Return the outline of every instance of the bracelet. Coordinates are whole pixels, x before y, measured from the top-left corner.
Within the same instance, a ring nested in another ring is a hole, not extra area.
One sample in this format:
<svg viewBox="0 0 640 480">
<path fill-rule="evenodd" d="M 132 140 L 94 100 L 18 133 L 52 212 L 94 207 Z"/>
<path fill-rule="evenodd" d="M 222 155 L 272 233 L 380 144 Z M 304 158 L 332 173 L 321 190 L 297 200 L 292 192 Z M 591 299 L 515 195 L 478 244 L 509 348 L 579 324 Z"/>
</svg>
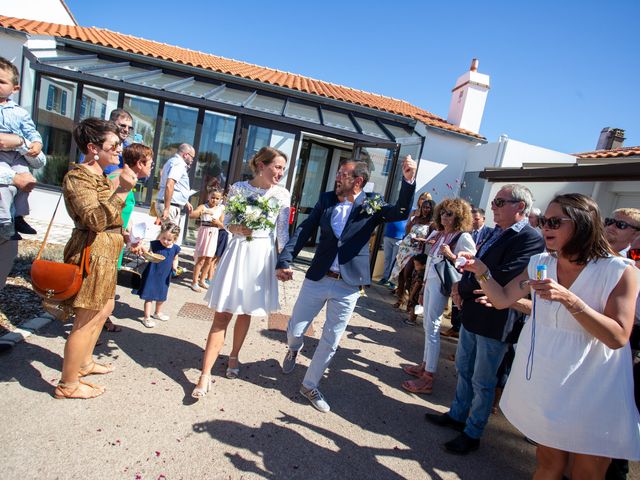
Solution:
<svg viewBox="0 0 640 480">
<path fill-rule="evenodd" d="M 584 302 L 582 302 L 582 307 L 579 309 L 581 310 L 573 311 L 568 310 L 571 315 L 576 315 L 584 312 L 587 307 L 587 304 Z M 570 308 L 573 308 L 573 305 L 578 302 L 576 301 Z"/>
<path fill-rule="evenodd" d="M 478 282 L 485 282 L 492 278 L 493 278 L 489 269 L 488 268 L 485 272 L 479 275 L 477 273 L 475 276 Z"/>
</svg>

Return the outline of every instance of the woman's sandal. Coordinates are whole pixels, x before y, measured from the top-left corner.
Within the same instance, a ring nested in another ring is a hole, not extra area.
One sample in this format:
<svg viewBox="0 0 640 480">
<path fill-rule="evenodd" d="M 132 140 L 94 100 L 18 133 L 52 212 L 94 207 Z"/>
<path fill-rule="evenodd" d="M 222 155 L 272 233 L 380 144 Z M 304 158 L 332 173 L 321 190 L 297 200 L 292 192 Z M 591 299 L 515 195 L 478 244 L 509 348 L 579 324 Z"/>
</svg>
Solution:
<svg viewBox="0 0 640 480">
<path fill-rule="evenodd" d="M 102 374 L 107 374 L 111 373 L 115 371 L 115 367 L 111 364 L 103 364 L 93 361 L 88 364 L 81 367 L 79 373 L 79 377 L 84 377 L 89 375 Z"/>
<path fill-rule="evenodd" d="M 113 333 L 121 332 L 122 328 L 119 326 L 113 323 L 109 317 L 105 322 L 102 328 L 108 332 Z"/>
<path fill-rule="evenodd" d="M 226 370 L 226 378 L 230 379 L 234 379 L 238 378 L 240 369 L 239 366 L 235 368 L 228 367 Z M 230 356 L 228 361 L 235 360 L 237 363 L 238 357 L 233 357 Z"/>
<path fill-rule="evenodd" d="M 402 383 L 402 388 L 412 393 L 421 394 L 431 394 L 433 387 L 433 376 L 425 372 L 419 379 L 406 381 Z"/>
<path fill-rule="evenodd" d="M 211 388 L 212 382 L 210 374 L 201 374 L 199 378 L 198 385 L 204 377 L 205 381 L 205 387 L 200 387 L 196 386 L 193 391 L 191 395 L 194 398 L 199 399 L 203 397 L 208 393 Z"/>
<path fill-rule="evenodd" d="M 424 363 L 420 363 L 422 364 L 414 365 L 407 365 L 403 367 L 402 366 L 403 371 L 409 375 L 419 378 L 421 378 L 425 372 L 425 367 Z"/>
<path fill-rule="evenodd" d="M 69 383 L 59 382 L 54 391 L 54 398 L 59 399 L 88 399 L 95 398 L 103 394 L 106 391 L 101 387 L 82 381 L 76 381 L 78 382 Z M 83 389 L 87 394 L 81 394 Z"/>
</svg>

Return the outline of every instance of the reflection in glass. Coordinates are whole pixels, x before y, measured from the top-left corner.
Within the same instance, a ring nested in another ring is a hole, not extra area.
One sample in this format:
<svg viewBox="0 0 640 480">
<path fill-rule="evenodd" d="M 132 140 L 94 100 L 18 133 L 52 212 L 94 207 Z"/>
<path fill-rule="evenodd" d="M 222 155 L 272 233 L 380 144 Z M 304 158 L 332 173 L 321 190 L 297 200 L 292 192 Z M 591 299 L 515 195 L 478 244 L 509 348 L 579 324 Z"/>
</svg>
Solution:
<svg viewBox="0 0 640 480">
<path fill-rule="evenodd" d="M 111 111 L 117 108 L 118 92 L 104 89 L 87 85 L 84 85 L 82 92 L 79 121 L 89 117 L 97 117 L 103 119 L 108 119 Z"/>
<path fill-rule="evenodd" d="M 295 137 L 294 133 L 285 132 L 258 126 L 250 125 L 248 131 L 247 140 L 245 146 L 243 158 L 243 162 L 240 180 L 247 180 L 252 178 L 253 174 L 249 166 L 249 161 L 263 146 L 270 146 L 279 150 L 286 154 L 288 162 L 287 169 L 291 160 Z M 279 184 L 286 185 L 287 175 L 285 174 Z"/>
<path fill-rule="evenodd" d="M 249 102 L 245 107 L 256 110 L 263 111 L 274 114 L 281 115 L 285 103 L 283 99 L 268 96 L 260 95 L 256 95 L 251 102 Z"/>
<path fill-rule="evenodd" d="M 402 168 L 403 160 L 407 155 L 411 155 L 412 159 L 416 161 L 418 160 L 421 146 L 421 143 L 414 143 L 409 145 L 401 145 L 400 149 L 394 177 L 394 181 L 388 196 L 388 202 L 393 203 L 397 201 L 401 184 L 401 180 L 403 177 Z"/>
<path fill-rule="evenodd" d="M 355 117 L 355 121 L 360 125 L 363 134 L 373 136 L 384 139 L 388 139 L 388 137 L 375 121 L 359 117 Z"/>
<path fill-rule="evenodd" d="M 76 88 L 76 83 L 50 77 L 42 76 L 39 95 L 37 101 L 37 122 L 36 126 L 43 139 L 43 151 L 47 156 L 47 164 L 33 173 L 39 181 L 44 184 L 60 186 L 64 176 L 68 171 L 71 147 L 71 133 L 73 129 L 73 118 L 75 110 Z"/>
<path fill-rule="evenodd" d="M 289 99 L 287 106 L 285 110 L 284 115 L 291 118 L 295 118 L 315 123 L 320 123 L 320 119 L 319 112 L 317 107 L 294 102 Z"/>
<path fill-rule="evenodd" d="M 168 159 L 176 153 L 180 144 L 185 143 L 193 145 L 194 141 L 197 117 L 198 113 L 197 109 L 174 104 L 166 103 L 165 106 L 160 135 L 159 149 L 156 155 L 156 160 L 154 166 L 154 172 L 152 172 L 153 182 L 153 190 L 152 199 L 156 197 L 158 188 L 160 181 L 160 174 L 165 163 Z"/>
<path fill-rule="evenodd" d="M 236 117 L 215 113 L 207 111 L 204 118 L 197 157 L 197 163 L 191 168 L 195 168 L 194 178 L 191 184 L 192 189 L 199 190 L 197 194 L 193 195 L 190 200 L 194 208 L 206 201 L 208 188 L 216 188 L 223 189 L 227 186 L 228 174 Z M 197 232 L 196 220 L 190 219 L 188 225 L 186 243 L 194 245 Z"/>
<path fill-rule="evenodd" d="M 123 108 L 131 114 L 133 119 L 133 142 L 141 143 L 152 148 L 154 140 L 159 102 L 151 99 L 130 95 L 126 95 L 124 101 Z M 147 188 L 151 179 L 146 185 L 138 186 L 135 194 L 136 202 L 142 202 L 146 203 L 151 200 L 147 199 L 148 192 Z M 156 162 L 158 157 L 156 151 Z"/>
</svg>

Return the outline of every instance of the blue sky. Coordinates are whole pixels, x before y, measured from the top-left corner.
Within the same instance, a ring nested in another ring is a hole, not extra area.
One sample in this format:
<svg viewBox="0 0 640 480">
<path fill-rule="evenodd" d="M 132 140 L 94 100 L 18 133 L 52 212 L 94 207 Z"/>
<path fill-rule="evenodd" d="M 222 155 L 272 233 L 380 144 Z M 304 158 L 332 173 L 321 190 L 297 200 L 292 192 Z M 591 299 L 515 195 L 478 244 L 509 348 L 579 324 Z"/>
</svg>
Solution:
<svg viewBox="0 0 640 480">
<path fill-rule="evenodd" d="M 636 19 L 640 18 L 640 0 L 614 1 L 501 1 L 475 2 L 463 0 L 453 2 L 417 1 L 375 2 L 355 1 L 263 1 L 221 2 L 194 0 L 178 2 L 162 0 L 112 3 L 113 8 L 106 9 L 104 3 L 82 0 L 65 0 L 81 26 L 94 26 L 299 74 L 405 100 L 442 117 L 447 117 L 451 91 L 457 77 L 467 70 L 473 57 L 480 58 L 480 72 L 491 76 L 491 86 L 480 133 L 493 142 L 503 133 L 514 139 L 568 153 L 594 150 L 602 127 L 618 127 L 626 130 L 625 146 L 640 146 L 640 87 L 640 53 Z"/>
</svg>

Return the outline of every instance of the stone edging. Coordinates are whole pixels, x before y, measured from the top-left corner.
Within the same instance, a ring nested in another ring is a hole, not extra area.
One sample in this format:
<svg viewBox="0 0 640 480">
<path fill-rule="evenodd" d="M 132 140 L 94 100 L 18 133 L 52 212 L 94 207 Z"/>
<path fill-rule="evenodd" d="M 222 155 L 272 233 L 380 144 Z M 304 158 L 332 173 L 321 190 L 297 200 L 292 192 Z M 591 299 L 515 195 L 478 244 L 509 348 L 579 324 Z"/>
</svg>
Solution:
<svg viewBox="0 0 640 480">
<path fill-rule="evenodd" d="M 14 346 L 18 343 L 24 340 L 35 332 L 51 322 L 54 318 L 46 313 L 39 317 L 36 317 L 23 323 L 13 331 L 6 334 L 0 337 L 0 344 Z"/>
</svg>

